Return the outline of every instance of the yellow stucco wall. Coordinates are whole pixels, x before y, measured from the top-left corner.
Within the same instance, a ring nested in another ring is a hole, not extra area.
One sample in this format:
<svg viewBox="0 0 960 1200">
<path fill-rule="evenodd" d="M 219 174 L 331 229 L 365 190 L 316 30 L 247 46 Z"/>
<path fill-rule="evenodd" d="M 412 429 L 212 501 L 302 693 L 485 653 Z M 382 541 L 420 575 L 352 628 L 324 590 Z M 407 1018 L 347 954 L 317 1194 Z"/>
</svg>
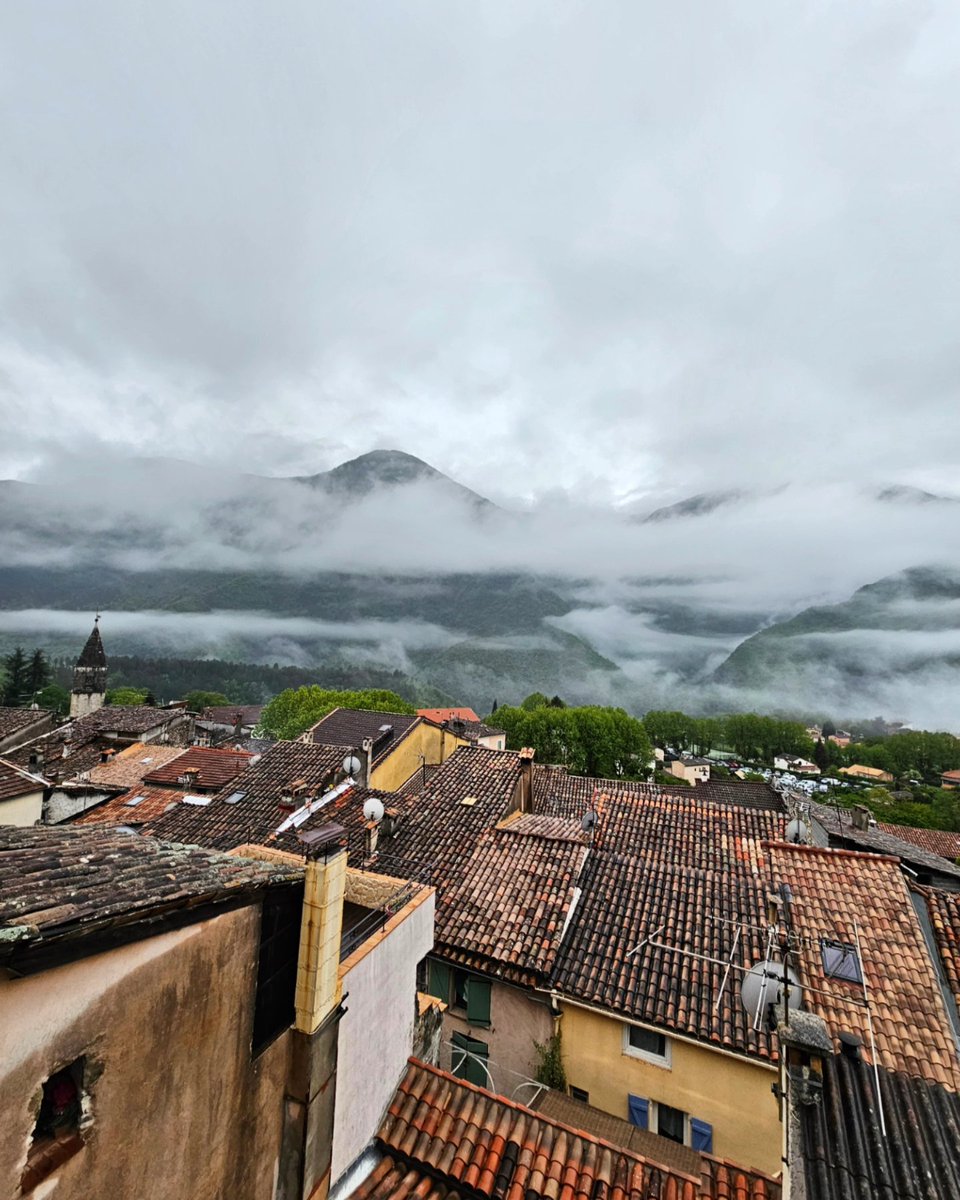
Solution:
<svg viewBox="0 0 960 1200">
<path fill-rule="evenodd" d="M 24 827 L 33 826 L 41 820 L 42 813 L 43 789 L 0 802 L 0 824 Z"/>
<path fill-rule="evenodd" d="M 780 1169 L 781 1135 L 777 1102 L 770 1088 L 778 1077 L 772 1069 L 692 1043 L 671 1039 L 671 1068 L 659 1066 L 623 1053 L 623 1023 L 612 1017 L 561 1001 L 563 1052 L 568 1084 L 588 1091 L 590 1104 L 627 1120 L 629 1093 L 670 1105 L 713 1125 L 713 1154 L 776 1175 Z"/>
<path fill-rule="evenodd" d="M 371 773 L 371 787 L 384 790 L 396 790 L 424 765 L 437 765 L 449 758 L 458 747 L 470 745 L 468 741 L 434 725 L 422 721 L 381 760 L 375 765 Z"/>
</svg>

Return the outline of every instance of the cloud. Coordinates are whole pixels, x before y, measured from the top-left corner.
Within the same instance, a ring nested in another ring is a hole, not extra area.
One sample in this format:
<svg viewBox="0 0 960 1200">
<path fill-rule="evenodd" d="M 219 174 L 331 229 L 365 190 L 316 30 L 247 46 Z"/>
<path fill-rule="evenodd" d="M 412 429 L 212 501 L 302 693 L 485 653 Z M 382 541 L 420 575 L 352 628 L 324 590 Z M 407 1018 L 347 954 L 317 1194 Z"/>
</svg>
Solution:
<svg viewBox="0 0 960 1200">
<path fill-rule="evenodd" d="M 395 7 L 321 6 L 297 0 L 240 12 L 222 0 L 135 7 L 101 0 L 78 7 L 56 0 L 6 12 L 0 62 L 5 92 L 0 220 L 7 231 L 0 299 L 0 401 L 6 422 L 0 473 L 21 474 L 53 446 L 103 445 L 274 474 L 315 470 L 375 446 L 403 446 L 495 498 L 543 496 L 559 488 L 599 500 L 642 490 L 672 499 L 707 487 L 850 477 L 940 484 L 953 478 L 960 449 L 954 307 L 960 255 L 960 175 L 954 145 L 960 15 L 947 1 L 844 7 L 819 2 L 776 13 L 767 4 L 577 5 L 525 0 L 508 8 L 424 0 Z"/>
</svg>

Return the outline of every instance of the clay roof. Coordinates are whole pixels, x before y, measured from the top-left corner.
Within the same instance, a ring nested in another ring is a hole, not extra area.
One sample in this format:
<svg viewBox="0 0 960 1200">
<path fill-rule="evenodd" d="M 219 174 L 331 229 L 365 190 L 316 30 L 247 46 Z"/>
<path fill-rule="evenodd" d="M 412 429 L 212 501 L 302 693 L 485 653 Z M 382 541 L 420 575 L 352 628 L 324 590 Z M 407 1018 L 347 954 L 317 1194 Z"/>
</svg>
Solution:
<svg viewBox="0 0 960 1200">
<path fill-rule="evenodd" d="M 360 749 L 365 738 L 373 738 L 373 763 L 378 762 L 388 753 L 420 722 L 421 718 L 415 715 L 337 708 L 332 711 L 313 726 L 309 732 L 312 741 L 323 745 Z M 391 727 L 388 733 L 386 727 Z"/>
<path fill-rule="evenodd" d="M 6 707 L 0 706 L 0 740 L 4 740 L 35 724 L 50 720 L 50 713 L 46 710 L 26 708 Z"/>
<path fill-rule="evenodd" d="M 798 1106 L 800 1137 L 793 1150 L 799 1159 L 791 1164 L 795 1175 L 803 1178 L 806 1200 L 931 1200 L 960 1196 L 960 1097 L 938 1085 L 903 1073 L 880 1069 L 877 1078 L 866 1063 L 840 1055 L 825 1059 L 823 1096 L 819 1103 Z M 887 1135 L 881 1131 L 876 1092 L 878 1078 Z"/>
<path fill-rule="evenodd" d="M 743 1171 L 744 1189 L 715 1190 L 709 1170 L 698 1176 L 659 1164 L 459 1079 L 412 1059 L 375 1138 L 385 1158 L 353 1194 L 352 1200 L 465 1196 L 496 1197 L 501 1200 L 586 1200 L 598 1196 L 611 1200 L 643 1200 L 654 1195 L 662 1200 L 748 1200 L 778 1200 L 781 1191 L 775 1180 Z"/>
<path fill-rule="evenodd" d="M 408 803 L 403 821 L 395 835 L 379 845 L 377 870 L 407 878 L 429 878 L 432 883 L 443 886 L 452 869 L 463 863 L 483 831 L 497 824 L 505 815 L 519 783 L 520 771 L 518 755 L 474 746 L 461 746 L 435 771 L 415 794 L 405 793 Z"/>
<path fill-rule="evenodd" d="M 243 726 L 255 725 L 259 722 L 264 706 L 260 705 L 230 705 L 205 707 L 200 714 L 200 720 L 208 723 L 227 725 L 231 727 L 235 726 L 238 715 Z"/>
<path fill-rule="evenodd" d="M 522 824 L 484 832 L 455 880 L 442 895 L 436 911 L 435 938 L 437 952 L 453 961 L 534 986 L 544 984 L 550 977 L 574 895 L 574 889 L 588 850 L 576 837 L 549 838 L 526 833 Z"/>
<path fill-rule="evenodd" d="M 473 722 L 480 722 L 480 718 L 473 709 L 466 707 L 451 707 L 449 708 L 422 708 L 417 710 L 418 715 L 439 724 L 454 719 Z"/>
<path fill-rule="evenodd" d="M 784 811 L 783 801 L 777 793 L 765 783 L 745 781 L 713 779 L 697 784 L 694 792 L 687 786 L 655 785 L 640 781 L 602 779 L 569 775 L 564 768 L 538 765 L 535 769 L 534 789 L 537 811 L 579 818 L 591 805 L 594 793 L 602 793 L 641 797 L 662 794 L 737 807 L 765 809 L 779 814 Z"/>
<path fill-rule="evenodd" d="M 192 747 L 166 762 L 151 769 L 142 777 L 145 783 L 176 785 L 185 772 L 196 772 L 196 779 L 190 784 L 191 790 L 216 791 L 236 779 L 249 763 L 252 756 L 245 750 Z"/>
<path fill-rule="evenodd" d="M 830 836 L 832 841 L 841 841 L 845 847 L 867 850 L 880 854 L 898 856 L 912 867 L 956 882 L 953 886 L 960 886 L 960 868 L 936 854 L 900 837 L 893 835 L 879 826 L 860 831 L 854 826 L 850 812 L 811 801 L 809 805 L 811 815 Z"/>
<path fill-rule="evenodd" d="M 733 1051 L 761 1058 L 775 1058 L 775 1047 L 765 1026 L 757 1033 L 733 986 L 722 989 L 727 961 L 744 970 L 763 957 L 763 940 L 757 926 L 763 924 L 766 888 L 761 873 L 767 866 L 759 846 L 728 846 L 725 832 L 704 825 L 700 842 L 706 848 L 704 863 L 697 865 L 695 842 L 678 840 L 675 856 L 668 841 L 644 854 L 606 849 L 591 854 L 578 882 L 583 892 L 559 953 L 554 978 L 556 990 L 575 999 Z M 738 939 L 736 935 L 739 923 L 746 923 Z"/>
<path fill-rule="evenodd" d="M 239 897 L 278 883 L 297 883 L 303 872 L 292 866 L 265 863 L 162 842 L 109 828 L 66 826 L 19 828 L 4 826 L 0 828 L 0 948 L 0 961 L 15 969 L 19 956 L 51 943 L 101 930 L 107 925 L 132 923 L 170 909 Z"/>
<path fill-rule="evenodd" d="M 941 830 L 924 829 L 901 825 L 879 822 L 878 828 L 891 835 L 954 862 L 960 855 L 960 833 Z"/>
<path fill-rule="evenodd" d="M 76 666 L 84 668 L 107 668 L 107 661 L 99 630 L 98 617 L 77 661 Z"/>
<path fill-rule="evenodd" d="M 38 775 L 27 771 L 5 758 L 0 758 L 0 802 L 43 790 L 47 785 L 47 781 Z"/>
<path fill-rule="evenodd" d="M 960 770 L 955 769 L 943 772 L 941 778 L 950 780 L 960 782 Z"/>
<path fill-rule="evenodd" d="M 76 719 L 66 727 L 72 741 L 83 741 L 91 737 L 110 733 L 132 735 L 141 734 L 162 725 L 184 717 L 185 709 L 165 709 L 147 705 L 116 705 L 102 707 L 87 715 Z"/>
<path fill-rule="evenodd" d="M 922 900 L 926 908 L 940 960 L 948 986 L 956 1004 L 960 1009 L 960 894 L 933 888 L 911 885 L 911 891 Z"/>
<path fill-rule="evenodd" d="M 219 849 L 227 849 L 245 842 L 259 842 L 272 833 L 287 814 L 280 809 L 281 797 L 291 794 L 295 785 L 302 785 L 302 800 L 322 792 L 342 775 L 343 748 L 299 742 L 282 741 L 274 744 L 258 758 L 252 759 L 244 771 L 213 796 L 208 806 L 180 805 L 157 820 L 148 830 L 158 837 L 195 843 Z"/>
<path fill-rule="evenodd" d="M 792 890 L 793 928 L 799 939 L 795 960 L 804 990 L 804 1005 L 824 1020 L 835 1039 L 841 1032 L 853 1032 L 863 1040 L 865 1057 L 871 1062 L 870 1032 L 862 985 L 826 975 L 820 941 L 825 938 L 854 947 L 859 937 L 862 954 L 861 968 L 868 987 L 878 1065 L 938 1082 L 955 1089 L 960 1087 L 960 1067 L 952 1028 L 930 955 L 898 859 L 874 854 L 782 843 L 768 846 L 773 884 L 788 883 Z"/>
<path fill-rule="evenodd" d="M 157 820 L 166 812 L 181 802 L 189 792 L 168 787 L 149 786 L 140 782 L 127 791 L 87 810 L 73 821 L 74 825 L 104 825 L 141 826 Z"/>
<path fill-rule="evenodd" d="M 151 771 L 183 754 L 183 747 L 136 742 L 118 750 L 105 762 L 99 762 L 89 770 L 88 780 L 105 788 L 127 788 L 135 786 Z"/>
</svg>

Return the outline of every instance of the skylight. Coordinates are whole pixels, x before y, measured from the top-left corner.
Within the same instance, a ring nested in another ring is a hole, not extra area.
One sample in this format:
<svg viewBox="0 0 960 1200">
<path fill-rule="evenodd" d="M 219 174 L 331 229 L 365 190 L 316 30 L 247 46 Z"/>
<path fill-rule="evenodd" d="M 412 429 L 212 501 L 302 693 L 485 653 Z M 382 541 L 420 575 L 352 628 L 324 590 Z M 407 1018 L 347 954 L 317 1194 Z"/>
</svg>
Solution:
<svg viewBox="0 0 960 1200">
<path fill-rule="evenodd" d="M 207 797 L 196 795 L 185 795 L 182 799 L 182 803 L 198 806 L 206 806 L 210 804 L 212 797 Z"/>
<path fill-rule="evenodd" d="M 235 791 L 230 796 L 226 797 L 224 802 L 227 804 L 236 804 L 247 794 L 243 791 Z"/>
<path fill-rule="evenodd" d="M 125 805 L 133 807 L 138 805 L 146 798 L 142 795 L 137 795 L 125 801 Z"/>
<path fill-rule="evenodd" d="M 827 977 L 839 979 L 854 983 L 863 983 L 863 977 L 861 963 L 855 946 L 845 943 L 824 939 L 821 943 L 821 948 L 824 971 Z"/>
</svg>

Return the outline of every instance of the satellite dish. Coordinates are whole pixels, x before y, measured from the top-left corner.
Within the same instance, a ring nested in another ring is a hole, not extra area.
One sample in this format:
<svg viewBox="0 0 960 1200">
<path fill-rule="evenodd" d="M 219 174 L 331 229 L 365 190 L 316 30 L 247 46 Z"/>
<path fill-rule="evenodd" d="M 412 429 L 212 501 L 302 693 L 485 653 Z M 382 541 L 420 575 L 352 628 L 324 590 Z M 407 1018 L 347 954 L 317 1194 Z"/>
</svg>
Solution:
<svg viewBox="0 0 960 1200">
<path fill-rule="evenodd" d="M 743 1007 L 752 1017 L 759 1010 L 767 1010 L 772 1006 L 783 1004 L 784 979 L 784 964 L 778 961 L 768 960 L 757 964 L 748 971 L 742 980 L 740 994 Z M 789 982 L 788 1009 L 793 1010 L 799 1009 L 802 998 L 802 993 L 799 978 L 791 968 L 786 968 L 786 977 Z"/>
<path fill-rule="evenodd" d="M 342 765 L 343 769 L 348 775 L 353 776 L 358 775 L 362 768 L 362 765 L 359 759 L 353 755 L 347 755 L 343 760 Z"/>
<path fill-rule="evenodd" d="M 786 828 L 785 835 L 787 841 L 793 843 L 807 843 L 809 831 L 805 823 L 797 817 L 789 822 Z"/>
<path fill-rule="evenodd" d="M 582 831 L 586 833 L 591 832 L 595 827 L 597 823 L 597 813 L 591 809 L 586 812 L 582 818 L 580 823 Z"/>
<path fill-rule="evenodd" d="M 382 801 L 376 797 L 370 797 L 365 802 L 363 808 L 363 813 L 366 820 L 378 823 L 382 820 L 385 810 Z"/>
</svg>

